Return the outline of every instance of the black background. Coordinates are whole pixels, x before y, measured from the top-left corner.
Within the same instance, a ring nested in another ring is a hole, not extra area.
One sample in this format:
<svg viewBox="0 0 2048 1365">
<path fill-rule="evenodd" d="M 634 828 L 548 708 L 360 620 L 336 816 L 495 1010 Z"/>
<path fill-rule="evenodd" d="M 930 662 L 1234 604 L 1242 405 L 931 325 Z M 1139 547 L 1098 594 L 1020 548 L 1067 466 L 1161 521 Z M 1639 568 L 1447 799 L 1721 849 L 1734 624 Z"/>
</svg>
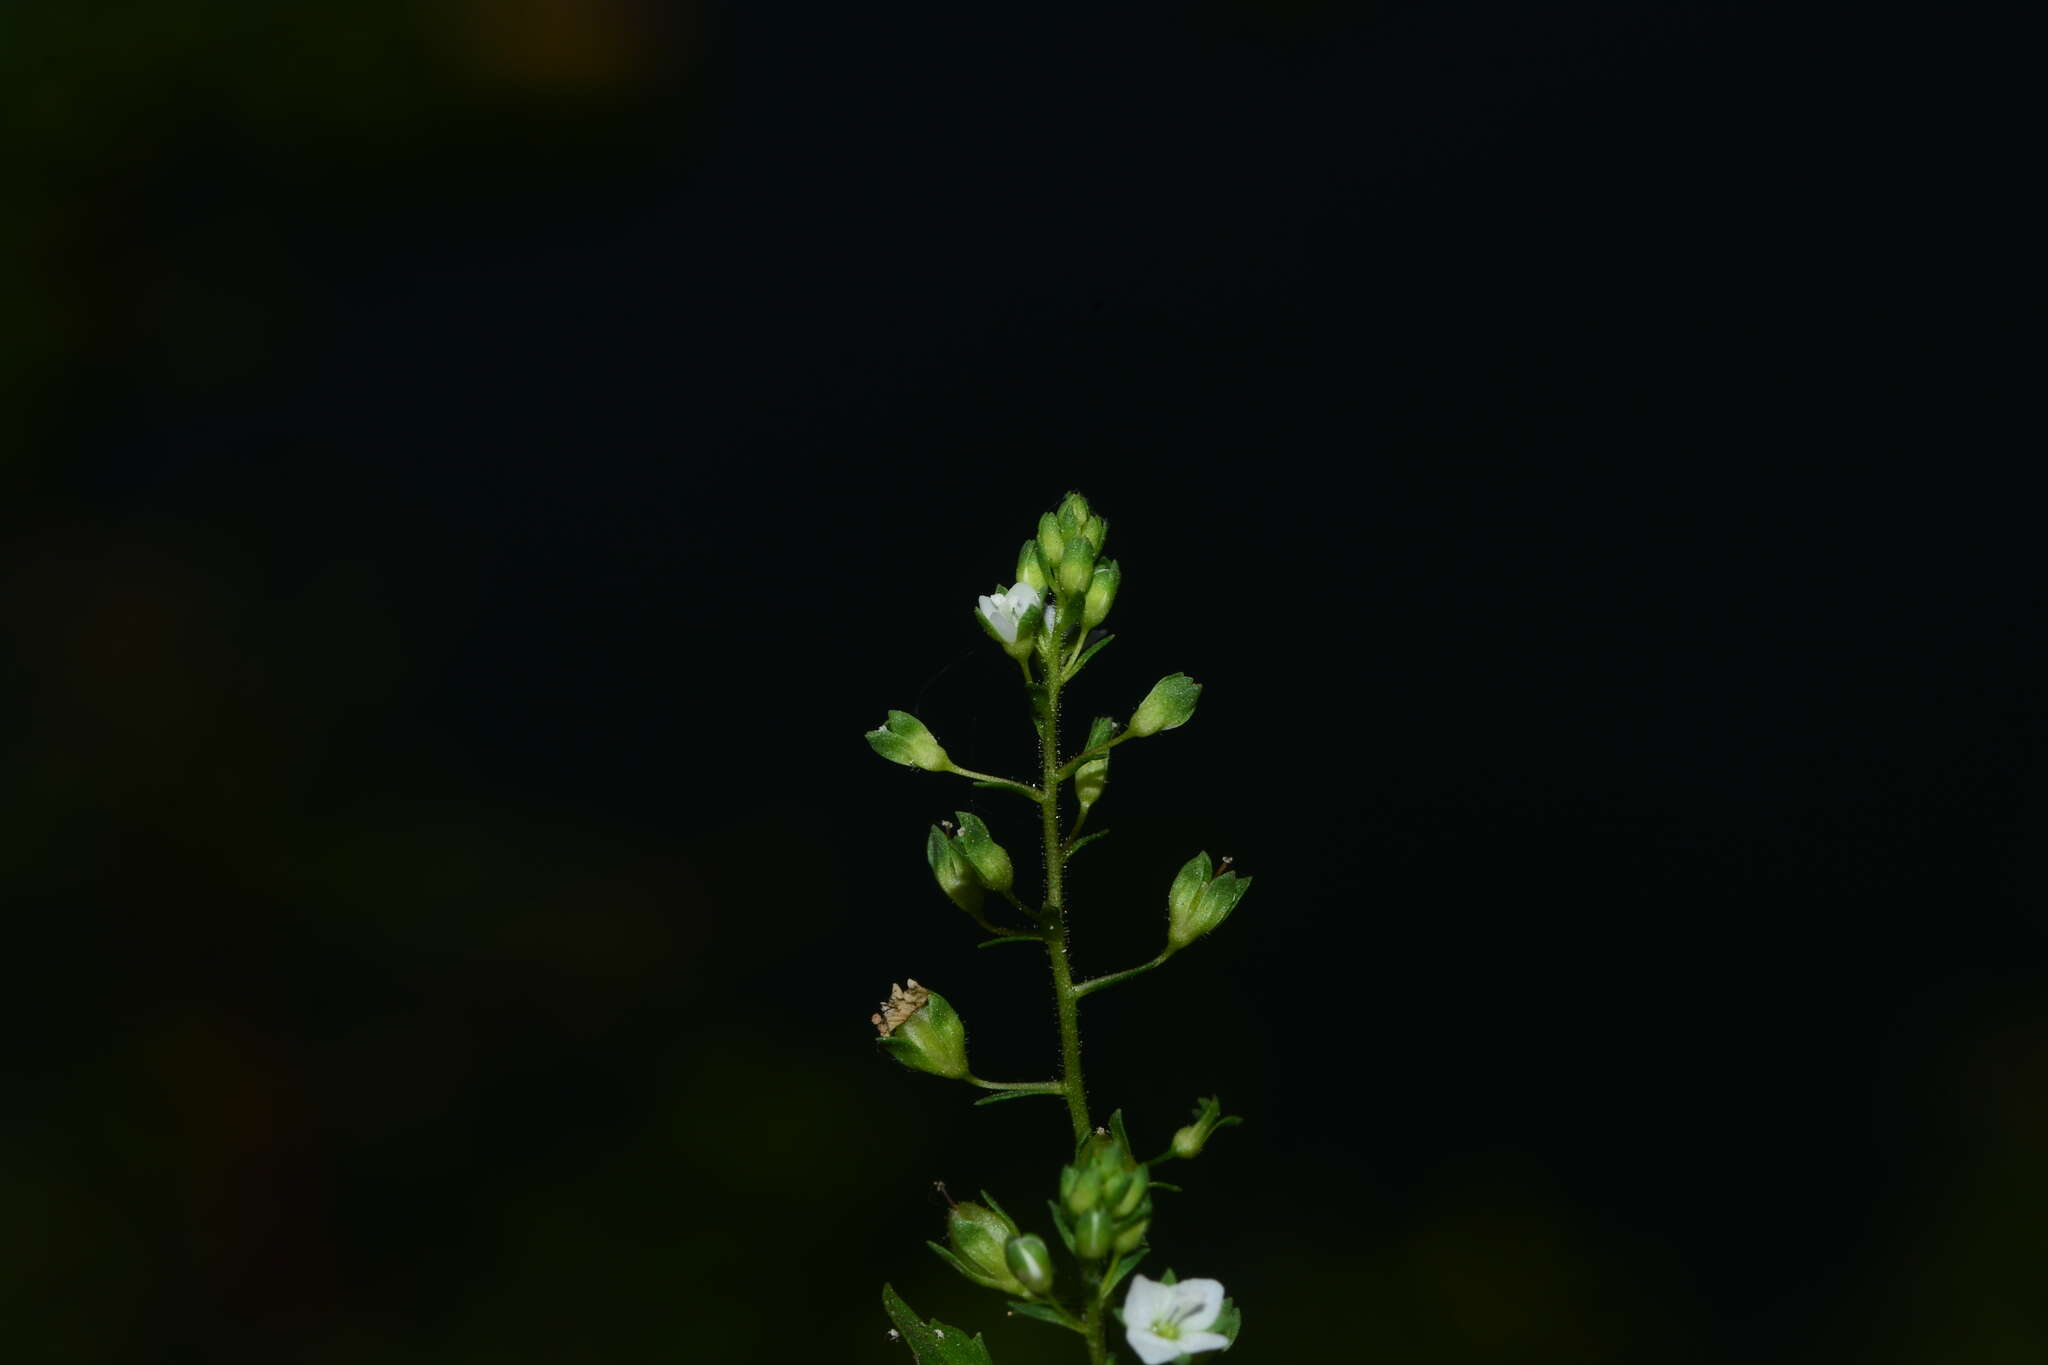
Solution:
<svg viewBox="0 0 2048 1365">
<path fill-rule="evenodd" d="M 1039 1075 L 1051 1060 L 1042 968 L 1024 948 L 983 951 L 920 865 L 924 826 L 971 807 L 1030 865 L 1022 803 L 878 762 L 859 739 L 892 706 L 917 711 L 963 763 L 1021 773 L 1031 757 L 1013 671 L 971 622 L 1040 512 L 1077 486 L 1111 519 L 1126 586 L 1075 706 L 1119 715 L 1169 671 L 1207 685 L 1191 726 L 1118 752 L 1099 845 L 1076 864 L 1076 955 L 1095 974 L 1151 954 L 1171 873 L 1196 848 L 1233 856 L 1258 885 L 1217 938 L 1087 1006 L 1091 1086 L 1153 1147 L 1211 1090 L 1244 1116 L 1160 1201 L 1152 1268 L 1222 1278 L 1246 1311 L 1243 1359 L 2021 1361 L 2048 1347 L 2035 1281 L 2047 1188 L 2036 550 L 2011 444 L 1980 415 L 2015 383 L 1992 191 L 1930 120 L 1940 63 L 1917 31 L 1683 6 L 1207 4 L 1040 8 L 518 4 L 21 12 L 17 147 L 31 186 L 7 356 L 22 440 L 0 471 L 7 696 L 0 857 L 22 1064 L 8 1093 L 5 1340 L 26 1358 L 156 1361 L 893 1360 L 876 1288 L 981 1330 L 1004 1362 L 1069 1356 L 928 1257 L 944 1209 L 931 1181 L 1038 1209 L 1064 1152 L 1063 1116 L 1037 1100 L 989 1109 L 874 1057 L 865 1015 L 890 981 L 914 974 L 962 1010 L 984 1075 Z"/>
</svg>

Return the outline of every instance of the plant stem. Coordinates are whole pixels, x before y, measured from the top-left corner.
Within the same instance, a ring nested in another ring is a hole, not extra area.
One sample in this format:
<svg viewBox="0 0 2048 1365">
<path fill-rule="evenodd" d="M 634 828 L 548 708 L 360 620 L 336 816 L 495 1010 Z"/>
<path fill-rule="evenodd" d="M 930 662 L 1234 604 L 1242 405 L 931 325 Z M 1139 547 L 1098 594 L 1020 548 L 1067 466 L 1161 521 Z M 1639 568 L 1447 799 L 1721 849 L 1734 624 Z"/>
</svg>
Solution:
<svg viewBox="0 0 2048 1365">
<path fill-rule="evenodd" d="M 1172 953 L 1170 947 L 1154 958 L 1135 967 L 1078 983 L 1073 989 L 1077 998 L 1135 977 L 1153 969 L 1164 963 Z"/>
<path fill-rule="evenodd" d="M 1087 1310 L 1084 1335 L 1090 1355 L 1091 1365 L 1103 1365 L 1108 1359 L 1105 1340 L 1106 1310 L 1102 1304 L 1091 1302 Z"/>
<path fill-rule="evenodd" d="M 1040 739 L 1044 786 L 1041 801 L 1043 851 L 1046 871 L 1047 947 L 1053 979 L 1061 1052 L 1061 1077 L 1077 1147 L 1089 1135 L 1090 1127 L 1081 1062 L 1078 1017 L 1079 996 L 1075 990 L 1068 953 L 1064 882 L 1064 851 L 1059 818 L 1059 733 L 1061 681 L 1058 667 L 1047 668 Z"/>
</svg>

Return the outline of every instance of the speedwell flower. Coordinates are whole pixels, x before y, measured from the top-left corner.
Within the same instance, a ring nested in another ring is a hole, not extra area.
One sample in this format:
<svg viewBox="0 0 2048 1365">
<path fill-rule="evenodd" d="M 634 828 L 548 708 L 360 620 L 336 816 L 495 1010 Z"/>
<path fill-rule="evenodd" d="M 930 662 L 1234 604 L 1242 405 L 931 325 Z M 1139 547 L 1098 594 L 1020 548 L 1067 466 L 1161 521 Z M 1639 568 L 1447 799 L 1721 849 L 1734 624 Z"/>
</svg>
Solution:
<svg viewBox="0 0 2048 1365">
<path fill-rule="evenodd" d="M 1029 619 L 1042 601 L 1041 592 L 1027 581 L 1018 581 L 1007 591 L 994 596 L 984 595 L 979 598 L 978 613 L 989 631 L 1014 658 L 1029 653 L 1033 622 Z"/>
<path fill-rule="evenodd" d="M 1127 1342 L 1145 1365 L 1165 1365 L 1183 1355 L 1229 1348 L 1232 1339 L 1212 1329 L 1224 1307 L 1224 1287 L 1215 1279 L 1190 1279 L 1167 1285 L 1139 1275 L 1133 1279 L 1122 1310 Z"/>
</svg>

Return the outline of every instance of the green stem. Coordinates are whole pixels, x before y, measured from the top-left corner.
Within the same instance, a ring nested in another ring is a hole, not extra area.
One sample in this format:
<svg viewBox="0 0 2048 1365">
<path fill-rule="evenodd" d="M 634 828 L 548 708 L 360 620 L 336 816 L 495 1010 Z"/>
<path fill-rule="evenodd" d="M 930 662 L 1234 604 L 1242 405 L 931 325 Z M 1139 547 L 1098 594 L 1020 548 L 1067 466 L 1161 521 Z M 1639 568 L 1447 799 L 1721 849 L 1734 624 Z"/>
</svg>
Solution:
<svg viewBox="0 0 2048 1365">
<path fill-rule="evenodd" d="M 1087 1310 L 1084 1335 L 1090 1355 L 1090 1365 L 1104 1365 L 1108 1358 L 1105 1340 L 1107 1311 L 1103 1305 L 1091 1301 Z"/>
<path fill-rule="evenodd" d="M 1066 764 L 1056 770 L 1056 780 L 1062 782 L 1073 776 L 1083 764 L 1104 755 L 1133 736 L 1127 730 L 1106 741 L 1087 749 L 1071 758 Z M 1048 790 L 1055 779 L 1048 778 Z"/>
<path fill-rule="evenodd" d="M 1058 1082 L 1018 1082 L 1010 1083 L 989 1081 L 970 1074 L 965 1079 L 971 1084 L 987 1090 L 1053 1094 L 1062 1093 L 1064 1087 Z"/>
<path fill-rule="evenodd" d="M 1138 976 L 1163 964 L 1170 957 L 1172 949 L 1168 947 L 1153 959 L 1130 969 L 1081 982 L 1074 987 L 1074 994 L 1078 998 Z"/>
<path fill-rule="evenodd" d="M 1034 801 L 1044 801 L 1037 788 L 1022 782 L 1014 782 L 1006 777 L 998 777 L 993 773 L 976 772 L 973 768 L 964 768 L 949 758 L 946 762 L 946 771 L 958 777 L 963 777 L 975 782 L 985 782 L 992 787 L 1003 787 L 1022 796 L 1028 796 Z"/>
<path fill-rule="evenodd" d="M 1080 1055 L 1078 1004 L 1068 953 L 1064 879 L 1064 859 L 1058 807 L 1060 762 L 1058 757 L 1061 682 L 1058 667 L 1047 668 L 1040 742 L 1045 796 L 1041 803 L 1043 852 L 1046 872 L 1047 947 L 1053 979 L 1061 1052 L 1061 1078 L 1077 1146 L 1089 1135 L 1090 1127 Z"/>
</svg>

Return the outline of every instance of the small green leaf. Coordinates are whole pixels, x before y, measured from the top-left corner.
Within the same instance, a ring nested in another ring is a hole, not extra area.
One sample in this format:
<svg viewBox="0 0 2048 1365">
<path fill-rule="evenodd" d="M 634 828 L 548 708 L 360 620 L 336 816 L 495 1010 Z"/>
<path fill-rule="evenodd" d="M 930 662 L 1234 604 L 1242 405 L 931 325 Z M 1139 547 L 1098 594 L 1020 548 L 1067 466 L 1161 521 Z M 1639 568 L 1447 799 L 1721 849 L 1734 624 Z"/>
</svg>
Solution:
<svg viewBox="0 0 2048 1365">
<path fill-rule="evenodd" d="M 1014 1313 L 1077 1331 L 1071 1322 L 1056 1308 L 1050 1304 L 1016 1300 L 1010 1300 L 1008 1306 Z"/>
<path fill-rule="evenodd" d="M 1070 860 L 1080 849 L 1095 841 L 1105 837 L 1111 831 L 1107 830 L 1099 830 L 1080 839 L 1070 846 L 1066 852 L 1066 858 Z"/>
<path fill-rule="evenodd" d="M 962 1330 L 934 1319 L 928 1323 L 921 1321 L 889 1284 L 885 1284 L 883 1292 L 884 1307 L 920 1365 L 994 1365 L 992 1358 L 980 1335 L 970 1337 Z"/>
<path fill-rule="evenodd" d="M 1241 1314 L 1231 1298 L 1224 1297 L 1217 1318 L 1210 1329 L 1228 1338 L 1234 1345 L 1241 1326 Z"/>
<path fill-rule="evenodd" d="M 1180 1186 L 1167 1182 L 1152 1180 L 1147 1187 L 1151 1190 L 1163 1190 L 1177 1193 L 1183 1192 Z"/>
<path fill-rule="evenodd" d="M 1048 1201 L 1056 1228 L 1063 1242 L 1070 1253 L 1074 1252 L 1075 1244 L 1073 1229 L 1064 1209 L 1058 1201 Z"/>
<path fill-rule="evenodd" d="M 1059 1093 L 1050 1091 L 1002 1091 L 974 1101 L 975 1108 L 1006 1101 L 1037 1096 L 1060 1098 Z"/>
<path fill-rule="evenodd" d="M 977 947 L 984 948 L 1011 943 L 1034 943 L 1041 944 L 1045 942 L 1044 938 L 1035 934 L 1012 934 L 986 940 L 978 944 Z"/>
<path fill-rule="evenodd" d="M 1107 1302 L 1115 1286 L 1149 1254 L 1149 1248 L 1142 1245 L 1120 1259 L 1104 1278 L 1098 1291 L 1098 1302 Z"/>
<path fill-rule="evenodd" d="M 1116 638 L 1114 635 L 1105 635 L 1088 647 L 1066 670 L 1063 675 L 1063 681 L 1070 680 L 1100 651 Z"/>
<path fill-rule="evenodd" d="M 1126 1153 L 1133 1151 L 1124 1126 L 1122 1111 L 1118 1109 L 1112 1113 L 1110 1120 L 1110 1127 L 1117 1142 Z"/>
</svg>

